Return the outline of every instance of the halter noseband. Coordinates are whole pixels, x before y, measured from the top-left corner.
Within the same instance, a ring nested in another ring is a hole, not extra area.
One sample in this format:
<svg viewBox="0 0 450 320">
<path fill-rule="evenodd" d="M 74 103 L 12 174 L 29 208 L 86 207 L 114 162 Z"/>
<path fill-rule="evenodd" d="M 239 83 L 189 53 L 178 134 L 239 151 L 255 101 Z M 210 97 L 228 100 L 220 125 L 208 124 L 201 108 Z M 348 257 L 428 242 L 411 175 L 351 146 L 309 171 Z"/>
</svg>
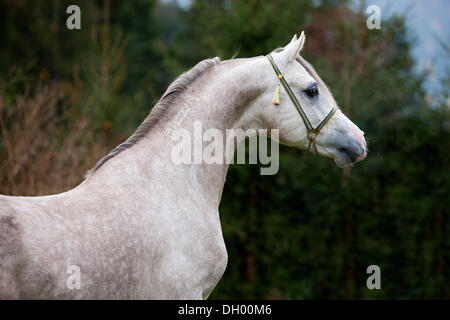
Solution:
<svg viewBox="0 0 450 320">
<path fill-rule="evenodd" d="M 317 154 L 317 148 L 315 142 L 316 137 L 319 135 L 320 131 L 324 126 L 332 117 L 337 110 L 337 107 L 333 107 L 333 108 L 316 128 L 313 127 L 292 90 L 291 89 L 281 72 L 275 63 L 273 59 L 270 54 L 267 57 L 271 64 L 280 82 L 283 86 L 295 107 L 302 119 L 306 127 L 307 131 L 307 137 L 309 141 L 308 152 L 311 148 L 311 146 L 314 146 L 315 153 Z"/>
</svg>

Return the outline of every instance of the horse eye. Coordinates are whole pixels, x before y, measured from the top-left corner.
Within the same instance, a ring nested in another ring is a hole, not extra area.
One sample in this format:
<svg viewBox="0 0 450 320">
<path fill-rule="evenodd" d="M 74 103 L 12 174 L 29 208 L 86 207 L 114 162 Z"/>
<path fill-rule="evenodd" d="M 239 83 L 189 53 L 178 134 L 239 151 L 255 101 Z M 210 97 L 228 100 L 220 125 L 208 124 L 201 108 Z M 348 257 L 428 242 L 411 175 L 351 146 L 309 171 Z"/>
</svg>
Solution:
<svg viewBox="0 0 450 320">
<path fill-rule="evenodd" d="M 318 93 L 318 88 L 316 86 L 312 86 L 314 87 L 311 87 L 305 90 L 305 93 L 311 98 L 312 98 L 318 95 L 319 91 Z"/>
</svg>

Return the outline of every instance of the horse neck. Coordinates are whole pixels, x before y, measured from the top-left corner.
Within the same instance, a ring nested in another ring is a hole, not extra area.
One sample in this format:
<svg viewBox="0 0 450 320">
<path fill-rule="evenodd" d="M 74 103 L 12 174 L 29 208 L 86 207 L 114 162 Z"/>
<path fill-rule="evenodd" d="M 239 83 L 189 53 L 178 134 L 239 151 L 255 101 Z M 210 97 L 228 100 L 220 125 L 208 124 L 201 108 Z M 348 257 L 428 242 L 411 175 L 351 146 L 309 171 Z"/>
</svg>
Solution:
<svg viewBox="0 0 450 320">
<path fill-rule="evenodd" d="M 209 129 L 219 130 L 225 139 L 227 129 L 239 129 L 258 128 L 259 124 L 248 115 L 248 109 L 252 102 L 256 98 L 264 91 L 265 83 L 258 79 L 264 79 L 263 75 L 258 73 L 267 72 L 268 68 L 261 68 L 263 62 L 261 58 L 252 58 L 227 61 L 218 65 L 208 74 L 191 84 L 168 109 L 163 119 L 140 141 L 134 146 L 108 162 L 92 178 L 114 174 L 118 175 L 117 181 L 129 181 L 135 185 L 143 184 L 137 188 L 146 189 L 151 184 L 158 184 L 160 179 L 166 182 L 172 191 L 180 186 L 179 192 L 194 192 L 198 196 L 203 195 L 214 207 L 218 207 L 225 181 L 228 165 L 225 160 L 220 164 L 175 164 L 171 157 L 172 150 L 178 142 L 173 140 L 173 131 L 182 130 L 189 133 L 195 145 L 194 137 L 198 132 L 198 125 L 201 124 L 202 134 Z M 224 143 L 224 148 L 229 148 L 223 153 L 234 152 L 235 146 Z M 202 140 L 202 151 L 210 142 Z"/>
</svg>

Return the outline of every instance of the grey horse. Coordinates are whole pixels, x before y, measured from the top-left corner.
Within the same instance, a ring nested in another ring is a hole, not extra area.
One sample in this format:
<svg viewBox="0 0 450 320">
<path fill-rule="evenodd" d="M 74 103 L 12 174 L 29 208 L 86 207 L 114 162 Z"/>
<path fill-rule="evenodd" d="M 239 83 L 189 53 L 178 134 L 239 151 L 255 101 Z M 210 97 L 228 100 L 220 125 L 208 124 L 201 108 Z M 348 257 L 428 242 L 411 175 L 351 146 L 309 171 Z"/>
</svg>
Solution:
<svg viewBox="0 0 450 320">
<path fill-rule="evenodd" d="M 64 193 L 38 197 L 0 196 L 0 299 L 206 299 L 221 278 L 227 265 L 227 253 L 222 234 L 218 210 L 229 163 L 174 163 L 171 154 L 175 144 L 170 132 L 181 129 L 194 135 L 194 121 L 201 121 L 203 128 L 217 130 L 224 133 L 228 129 L 279 129 L 279 143 L 307 150 L 310 139 L 307 128 L 284 87 L 277 87 L 281 81 L 267 57 L 258 57 L 221 61 L 217 58 L 202 61 L 174 81 L 133 135 L 98 162 L 79 186 Z M 306 39 L 303 32 L 283 48 L 272 52 L 271 56 L 312 124 L 318 124 L 329 114 L 330 108 L 336 109 L 313 141 L 318 155 L 333 158 L 339 167 L 364 159 L 366 152 L 365 134 L 339 110 L 331 94 L 312 66 L 299 55 Z M 275 90 L 278 90 L 278 103 L 272 103 Z M 234 152 L 234 146 L 227 147 L 227 152 Z"/>
</svg>

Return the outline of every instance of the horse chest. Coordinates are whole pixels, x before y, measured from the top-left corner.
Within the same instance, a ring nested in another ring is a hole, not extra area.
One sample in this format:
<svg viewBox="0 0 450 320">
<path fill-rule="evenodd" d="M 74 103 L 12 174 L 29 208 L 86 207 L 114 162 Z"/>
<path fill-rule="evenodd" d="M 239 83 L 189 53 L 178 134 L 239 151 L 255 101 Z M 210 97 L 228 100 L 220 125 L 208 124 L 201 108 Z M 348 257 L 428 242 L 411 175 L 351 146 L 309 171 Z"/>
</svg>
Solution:
<svg viewBox="0 0 450 320">
<path fill-rule="evenodd" d="M 178 237 L 177 246 L 180 251 L 180 255 L 189 260 L 192 265 L 195 272 L 201 272 L 209 276 L 216 278 L 220 278 L 225 268 L 227 259 L 227 254 L 219 219 L 218 218 L 218 213 L 214 212 L 209 212 L 204 214 L 194 215 L 185 221 L 184 232 L 184 236 Z M 183 267 L 187 266 L 183 263 Z"/>
<path fill-rule="evenodd" d="M 195 211 L 188 218 L 179 216 L 177 224 L 171 226 L 171 231 L 167 233 L 160 243 L 160 251 L 161 253 L 158 265 L 154 265 L 157 275 L 157 279 L 161 280 L 162 285 L 171 292 L 171 298 L 183 298 L 186 294 L 190 297 L 204 298 L 208 296 L 222 276 L 227 264 L 227 254 L 220 226 L 220 220 L 212 215 L 207 216 L 212 219 L 202 218 L 206 216 Z"/>
</svg>

